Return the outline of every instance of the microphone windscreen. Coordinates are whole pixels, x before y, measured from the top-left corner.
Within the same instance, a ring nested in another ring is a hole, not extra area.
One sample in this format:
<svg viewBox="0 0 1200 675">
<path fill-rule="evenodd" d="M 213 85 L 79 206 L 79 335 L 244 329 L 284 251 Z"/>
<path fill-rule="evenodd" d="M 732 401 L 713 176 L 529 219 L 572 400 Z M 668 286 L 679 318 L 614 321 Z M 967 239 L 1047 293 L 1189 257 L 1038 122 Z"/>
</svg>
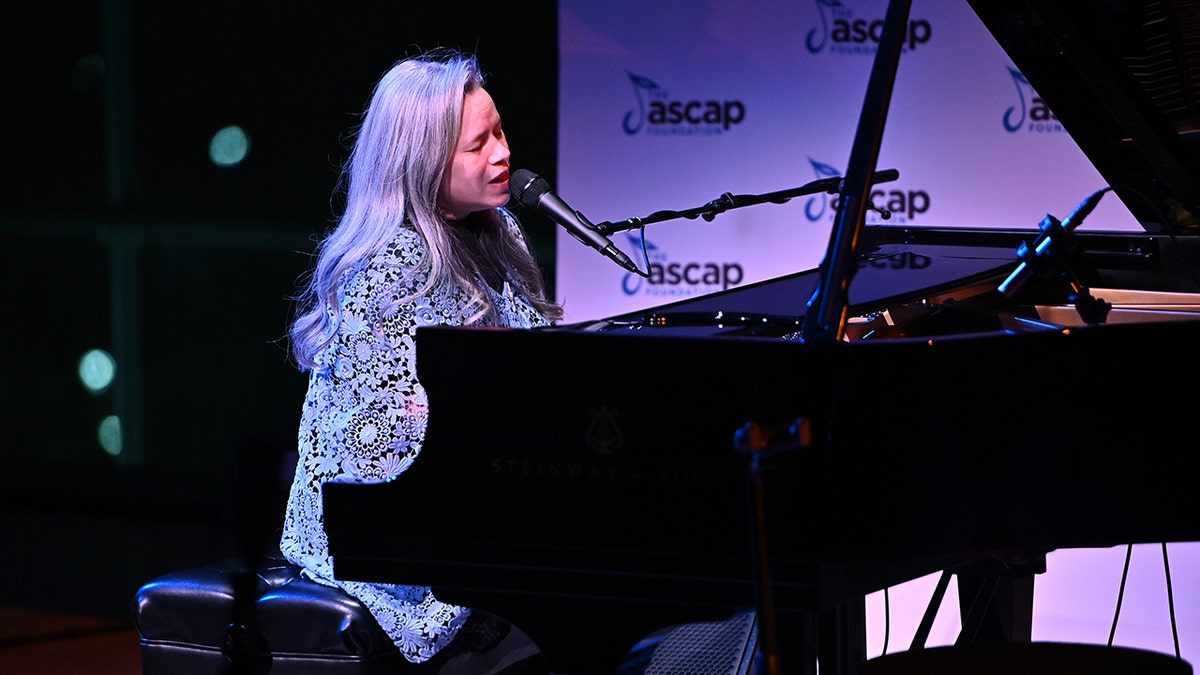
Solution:
<svg viewBox="0 0 1200 675">
<path fill-rule="evenodd" d="M 511 174 L 509 189 L 511 197 L 523 206 L 530 209 L 536 209 L 540 200 L 550 189 L 549 183 L 536 174 L 525 169 L 518 169 Z"/>
</svg>

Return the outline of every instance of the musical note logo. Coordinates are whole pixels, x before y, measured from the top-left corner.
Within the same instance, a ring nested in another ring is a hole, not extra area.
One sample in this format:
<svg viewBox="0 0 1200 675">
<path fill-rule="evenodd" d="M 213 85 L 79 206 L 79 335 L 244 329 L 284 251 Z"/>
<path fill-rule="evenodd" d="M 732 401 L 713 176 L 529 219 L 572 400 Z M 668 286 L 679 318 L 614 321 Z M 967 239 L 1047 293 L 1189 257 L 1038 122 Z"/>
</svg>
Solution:
<svg viewBox="0 0 1200 675">
<path fill-rule="evenodd" d="M 811 222 L 815 222 L 822 218 L 828 205 L 828 194 L 820 193 L 812 196 L 805 202 L 805 215 Z M 818 180 L 822 178 L 841 177 L 842 173 L 832 166 L 815 160 L 810 157 L 808 159 Z"/>
<path fill-rule="evenodd" d="M 623 120 L 623 127 L 626 133 L 630 135 L 637 134 L 646 122 L 648 115 L 648 99 L 653 98 L 666 98 L 666 92 L 653 81 L 648 78 L 626 71 L 626 75 L 630 78 L 638 108 L 627 112 Z"/>
<path fill-rule="evenodd" d="M 1003 124 L 1005 129 L 1010 132 L 1015 132 L 1023 126 L 1027 115 L 1027 102 L 1025 94 L 1028 90 L 1032 96 L 1032 87 L 1026 78 L 1015 68 L 1008 66 L 1008 70 L 1016 89 L 1020 107 L 1015 106 L 1009 107 L 1003 115 Z"/>
<path fill-rule="evenodd" d="M 829 39 L 830 33 L 830 18 L 826 13 L 845 8 L 839 0 L 815 0 L 821 20 L 821 30 L 814 28 L 806 35 L 806 46 L 810 53 L 818 53 L 824 49 Z"/>
</svg>

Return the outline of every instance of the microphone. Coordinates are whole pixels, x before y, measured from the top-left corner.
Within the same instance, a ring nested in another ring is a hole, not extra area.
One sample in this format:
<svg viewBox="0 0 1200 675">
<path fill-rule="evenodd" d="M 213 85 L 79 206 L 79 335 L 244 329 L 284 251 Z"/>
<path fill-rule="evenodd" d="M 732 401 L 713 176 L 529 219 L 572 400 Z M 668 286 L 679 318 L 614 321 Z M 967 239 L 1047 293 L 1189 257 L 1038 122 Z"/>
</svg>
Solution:
<svg viewBox="0 0 1200 675">
<path fill-rule="evenodd" d="M 564 228 L 580 242 L 591 247 L 612 260 L 626 270 L 636 274 L 641 274 L 637 267 L 629 257 L 619 249 L 579 212 L 572 209 L 556 194 L 552 191 L 547 181 L 530 171 L 518 168 L 510 177 L 510 196 L 524 207 L 540 212 Z"/>
<path fill-rule="evenodd" d="M 1063 230 L 1070 231 L 1076 228 L 1096 206 L 1105 193 L 1111 190 L 1111 187 L 1105 187 L 1095 192 L 1089 196 L 1078 205 L 1075 210 L 1068 215 L 1066 219 L 1062 221 Z"/>
<path fill-rule="evenodd" d="M 1000 285 L 997 289 L 1006 296 L 1011 298 L 1025 283 L 1035 271 L 1032 267 L 1034 263 L 1043 261 L 1051 255 L 1055 246 L 1062 247 L 1065 239 L 1095 208 L 1104 194 L 1113 188 L 1105 187 L 1088 196 L 1061 222 L 1048 214 L 1039 225 L 1041 233 L 1032 246 L 1022 242 L 1017 249 L 1016 254 L 1022 261 Z"/>
</svg>

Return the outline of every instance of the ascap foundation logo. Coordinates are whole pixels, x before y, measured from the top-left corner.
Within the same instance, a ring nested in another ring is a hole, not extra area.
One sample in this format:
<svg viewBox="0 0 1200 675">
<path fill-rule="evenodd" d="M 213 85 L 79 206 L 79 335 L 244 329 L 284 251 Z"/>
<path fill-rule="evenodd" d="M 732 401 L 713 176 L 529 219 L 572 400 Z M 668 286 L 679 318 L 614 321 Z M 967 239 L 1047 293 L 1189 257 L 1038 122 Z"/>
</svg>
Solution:
<svg viewBox="0 0 1200 675">
<path fill-rule="evenodd" d="M 870 193 L 870 202 L 872 209 L 886 210 L 891 214 L 888 223 L 897 224 L 911 223 L 916 216 L 930 209 L 931 197 L 927 191 L 919 189 L 904 190 L 877 185 Z M 833 221 L 838 209 L 838 196 L 820 193 L 809 197 L 805 204 L 804 210 L 805 216 L 810 222 Z M 809 161 L 818 180 L 842 176 L 845 175 L 831 165 L 814 160 L 810 156 Z M 865 221 L 871 225 L 884 221 L 878 211 L 872 210 L 866 214 Z"/>
<path fill-rule="evenodd" d="M 839 0 L 816 0 L 821 23 L 806 34 L 805 46 L 810 53 L 827 52 L 833 54 L 862 54 L 871 55 L 876 53 L 885 23 L 883 16 L 862 17 Z M 932 34 L 932 25 L 927 19 L 909 18 L 902 50 L 907 53 L 930 41 Z"/>
<path fill-rule="evenodd" d="M 627 72 L 634 94 L 636 105 L 624 115 L 623 128 L 628 135 L 643 134 L 669 136 L 713 135 L 729 132 L 732 127 L 742 123 L 746 115 L 746 105 L 740 100 L 693 97 L 689 98 L 673 97 L 663 88 L 647 77 Z"/>
<path fill-rule="evenodd" d="M 621 283 L 621 291 L 629 296 L 641 295 L 658 299 L 678 299 L 727 289 L 741 283 L 745 276 L 744 269 L 739 262 L 730 262 L 675 260 L 657 246 L 647 240 L 645 244 L 645 254 L 648 261 L 646 278 L 629 272 L 625 274 Z M 632 247 L 640 251 L 643 246 L 643 239 L 640 233 L 628 231 L 627 236 Z"/>
<path fill-rule="evenodd" d="M 1005 130 L 1012 133 L 1024 130 L 1031 133 L 1059 133 L 1065 131 L 1058 119 L 1035 91 L 1023 74 L 1011 66 L 1007 66 L 1007 70 L 1017 92 L 1017 103 L 1007 108 L 1003 114 L 1002 122 Z"/>
</svg>

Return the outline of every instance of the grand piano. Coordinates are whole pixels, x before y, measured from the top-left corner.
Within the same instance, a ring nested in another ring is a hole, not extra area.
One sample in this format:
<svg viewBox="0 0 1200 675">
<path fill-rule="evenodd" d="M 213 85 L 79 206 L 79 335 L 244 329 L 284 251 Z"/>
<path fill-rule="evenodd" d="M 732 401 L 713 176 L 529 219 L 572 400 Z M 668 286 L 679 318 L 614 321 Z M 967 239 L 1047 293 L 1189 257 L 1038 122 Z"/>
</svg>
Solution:
<svg viewBox="0 0 1200 675">
<path fill-rule="evenodd" d="M 336 573 L 343 578 L 428 584 L 445 600 L 488 608 L 512 619 L 541 642 L 557 673 L 612 673 L 637 640 L 665 626 L 727 619 L 746 609 L 769 609 L 775 646 L 788 672 L 811 673 L 854 673 L 862 659 L 861 610 L 864 595 L 934 572 L 988 567 L 1034 574 L 1038 558 L 1057 548 L 1200 540 L 1200 494 L 1187 457 L 1194 431 L 1193 399 L 1200 368 L 1189 348 L 1200 343 L 1200 152 L 1200 58 L 1170 45 L 1199 44 L 1194 2 L 1077 2 L 970 3 L 1108 182 L 1145 228 L 1143 233 L 1088 233 L 1052 216 L 1037 230 L 936 229 L 856 225 L 837 339 L 809 339 L 804 320 L 829 283 L 829 256 L 821 268 L 600 321 L 529 331 L 435 327 L 419 330 L 418 368 L 432 406 L 427 441 L 419 462 L 390 484 L 327 484 L 324 509 Z M 447 527 L 421 532 L 380 514 L 432 510 Z M 1169 44 L 1156 70 L 1176 84 L 1142 75 L 1154 39 Z"/>
</svg>

